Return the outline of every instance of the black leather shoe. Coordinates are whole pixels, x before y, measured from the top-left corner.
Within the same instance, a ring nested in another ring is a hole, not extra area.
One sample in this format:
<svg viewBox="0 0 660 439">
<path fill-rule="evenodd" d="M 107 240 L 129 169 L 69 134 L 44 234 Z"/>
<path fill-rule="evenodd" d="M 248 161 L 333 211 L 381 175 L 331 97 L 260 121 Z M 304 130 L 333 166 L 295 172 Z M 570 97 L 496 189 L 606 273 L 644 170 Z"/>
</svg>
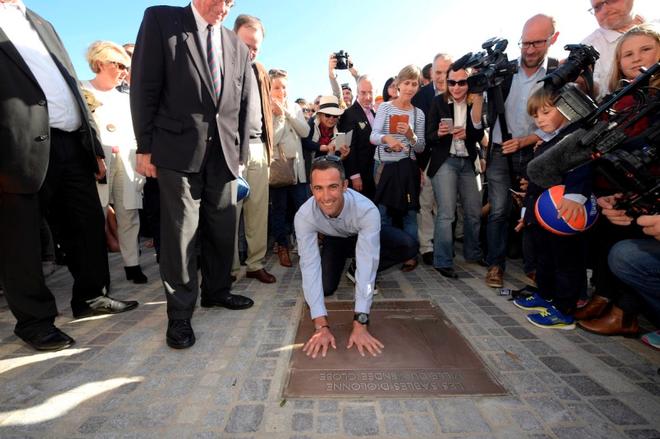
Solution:
<svg viewBox="0 0 660 439">
<path fill-rule="evenodd" d="M 228 296 L 218 299 L 208 299 L 202 298 L 200 303 L 202 307 L 208 308 L 215 307 L 222 307 L 227 308 L 233 310 L 237 310 L 246 309 L 252 307 L 254 303 L 250 298 L 244 296 L 238 295 L 229 294 Z"/>
<path fill-rule="evenodd" d="M 433 265 L 433 262 L 434 256 L 433 252 L 427 252 L 423 254 L 422 255 L 422 259 L 425 265 L 429 265 L 429 266 Z"/>
<path fill-rule="evenodd" d="M 168 320 L 168 328 L 166 334 L 166 342 L 168 346 L 174 349 L 184 349 L 190 347 L 195 344 L 196 338 L 189 319 L 180 319 L 176 320 Z"/>
<path fill-rule="evenodd" d="M 435 270 L 445 277 L 454 279 L 458 279 L 458 276 L 453 268 L 450 267 L 446 268 L 442 268 L 434 267 Z"/>
<path fill-rule="evenodd" d="M 54 326 L 50 327 L 30 336 L 24 336 L 16 332 L 15 334 L 34 349 L 42 351 L 56 351 L 68 348 L 75 343 L 74 339 Z"/>
<path fill-rule="evenodd" d="M 76 318 L 81 318 L 106 314 L 115 314 L 122 313 L 137 308 L 140 302 L 135 301 L 123 301 L 102 295 L 87 301 L 89 308 L 81 311 L 74 311 L 73 315 Z"/>
<path fill-rule="evenodd" d="M 140 266 L 136 265 L 137 266 L 124 267 L 125 272 L 127 280 L 132 280 L 136 284 L 144 284 L 148 282 L 148 278 L 143 273 Z"/>
<path fill-rule="evenodd" d="M 476 264 L 483 267 L 489 267 L 484 258 L 479 258 L 481 259 L 473 260 L 466 260 L 467 263 Z"/>
</svg>

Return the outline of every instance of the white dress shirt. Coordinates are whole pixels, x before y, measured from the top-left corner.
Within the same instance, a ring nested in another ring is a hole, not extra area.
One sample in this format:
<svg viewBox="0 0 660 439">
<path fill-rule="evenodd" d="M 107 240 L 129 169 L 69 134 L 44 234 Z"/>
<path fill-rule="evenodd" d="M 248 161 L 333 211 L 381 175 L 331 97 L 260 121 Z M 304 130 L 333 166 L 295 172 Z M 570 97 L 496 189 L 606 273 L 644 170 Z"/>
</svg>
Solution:
<svg viewBox="0 0 660 439">
<path fill-rule="evenodd" d="M 367 198 L 349 188 L 344 194 L 344 205 L 340 214 L 335 218 L 327 217 L 320 209 L 314 197 L 309 198 L 296 213 L 294 221 L 302 276 L 304 297 L 310 309 L 312 319 L 327 315 L 324 301 L 321 260 L 318 242 L 318 232 L 327 236 L 342 237 L 358 236 L 355 254 L 356 262 L 355 313 L 369 313 L 373 298 L 373 289 L 380 256 L 380 237 L 381 219 L 377 207 Z"/>
<path fill-rule="evenodd" d="M 533 133 L 536 128 L 532 118 L 527 112 L 527 102 L 531 93 L 537 86 L 537 82 L 546 75 L 548 62 L 547 56 L 543 63 L 536 72 L 528 77 L 524 70 L 520 65 L 522 60 L 518 60 L 519 67 L 517 72 L 513 75 L 512 82 L 509 93 L 505 101 L 505 118 L 508 130 L 513 138 L 525 137 Z M 502 136 L 500 124 L 498 115 L 493 127 L 493 143 L 502 145 Z"/>
<path fill-rule="evenodd" d="M 600 56 L 595 65 L 593 74 L 594 82 L 599 87 L 598 100 L 609 92 L 609 82 L 611 74 L 611 70 L 614 63 L 616 45 L 618 40 L 623 34 L 617 31 L 599 28 L 583 40 L 582 44 L 591 45 L 599 52 Z"/>
<path fill-rule="evenodd" d="M 207 44 L 207 35 L 209 31 L 207 27 L 209 24 L 200 14 L 195 7 L 193 2 L 191 4 L 193 13 L 197 27 L 197 31 L 201 45 L 203 58 L 208 61 L 206 56 Z M 222 54 L 221 31 L 221 24 L 217 24 L 212 27 L 212 33 L 211 37 L 215 48 L 218 53 L 218 57 L 220 61 L 220 71 L 223 72 L 222 61 Z"/>
<path fill-rule="evenodd" d="M 54 60 L 36 31 L 26 16 L 26 8 L 20 0 L 14 3 L 0 3 L 0 26 L 19 53 L 31 71 L 45 95 L 48 103 L 49 127 L 67 131 L 74 131 L 81 127 L 81 120 L 80 109 L 70 88 L 56 65 Z"/>
</svg>

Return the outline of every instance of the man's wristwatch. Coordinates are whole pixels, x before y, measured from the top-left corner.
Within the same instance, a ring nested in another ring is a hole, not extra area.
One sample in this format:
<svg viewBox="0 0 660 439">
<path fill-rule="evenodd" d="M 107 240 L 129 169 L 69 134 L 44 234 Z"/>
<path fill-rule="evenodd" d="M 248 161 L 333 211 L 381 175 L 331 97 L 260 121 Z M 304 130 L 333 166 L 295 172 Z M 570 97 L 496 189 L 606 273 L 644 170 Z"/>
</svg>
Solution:
<svg viewBox="0 0 660 439">
<path fill-rule="evenodd" d="M 356 313 L 354 314 L 354 318 L 353 320 L 363 325 L 368 325 L 369 323 L 369 314 L 365 313 Z"/>
</svg>

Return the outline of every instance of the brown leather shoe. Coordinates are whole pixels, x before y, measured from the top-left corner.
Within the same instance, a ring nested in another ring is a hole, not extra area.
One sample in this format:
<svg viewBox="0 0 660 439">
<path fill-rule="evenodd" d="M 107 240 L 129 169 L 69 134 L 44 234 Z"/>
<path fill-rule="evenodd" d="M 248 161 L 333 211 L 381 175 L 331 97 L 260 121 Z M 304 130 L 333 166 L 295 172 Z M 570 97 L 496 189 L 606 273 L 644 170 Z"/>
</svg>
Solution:
<svg viewBox="0 0 660 439">
<path fill-rule="evenodd" d="M 269 273 L 263 268 L 255 271 L 246 271 L 246 278 L 251 278 L 258 279 L 260 282 L 268 284 L 276 282 L 276 277 Z"/>
<path fill-rule="evenodd" d="M 579 309 L 575 312 L 574 317 L 577 320 L 589 320 L 594 319 L 600 317 L 604 313 L 606 309 L 609 304 L 609 299 L 602 296 L 594 295 L 584 307 Z"/>
<path fill-rule="evenodd" d="M 528 285 L 532 286 L 533 287 L 537 287 L 536 278 L 536 272 L 534 271 L 532 272 L 530 272 L 526 273 Z"/>
<path fill-rule="evenodd" d="M 640 332 L 636 315 L 626 315 L 623 310 L 613 305 L 610 310 L 606 314 L 599 318 L 590 320 L 583 320 L 578 322 L 579 326 L 590 332 L 602 335 L 634 335 Z"/>
<path fill-rule="evenodd" d="M 501 267 L 497 266 L 493 266 L 488 269 L 486 276 L 485 282 L 489 287 L 498 288 L 503 288 L 503 278 L 504 272 Z"/>
<path fill-rule="evenodd" d="M 288 248 L 285 246 L 280 245 L 279 247 L 278 245 L 278 256 L 280 265 L 284 266 L 285 267 L 292 267 L 292 263 L 289 254 Z"/>
</svg>

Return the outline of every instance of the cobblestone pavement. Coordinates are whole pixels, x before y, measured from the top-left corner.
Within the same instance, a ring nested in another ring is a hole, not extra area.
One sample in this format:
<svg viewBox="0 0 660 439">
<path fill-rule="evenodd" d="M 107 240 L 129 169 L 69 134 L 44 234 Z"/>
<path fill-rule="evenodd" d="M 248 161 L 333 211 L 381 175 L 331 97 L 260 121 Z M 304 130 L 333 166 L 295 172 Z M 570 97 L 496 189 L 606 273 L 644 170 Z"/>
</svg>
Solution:
<svg viewBox="0 0 660 439">
<path fill-rule="evenodd" d="M 484 268 L 458 262 L 459 279 L 449 281 L 423 265 L 409 274 L 392 269 L 383 275 L 377 300 L 425 298 L 438 304 L 476 350 L 509 394 L 501 397 L 453 397 L 433 399 L 398 399 L 283 400 L 281 394 L 286 378 L 290 349 L 302 301 L 300 270 L 281 268 L 272 255 L 266 268 L 278 277 L 278 282 L 269 286 L 243 278 L 236 283 L 234 291 L 254 298 L 255 306 L 247 311 L 197 309 L 193 321 L 198 343 L 191 349 L 175 352 L 164 344 L 166 321 L 164 297 L 152 251 L 146 250 L 141 261 L 151 283 L 139 287 L 125 281 L 119 256 L 111 255 L 114 296 L 141 300 L 139 309 L 125 314 L 73 321 L 68 303 L 71 281 L 67 269 L 60 269 L 47 280 L 57 297 L 61 313 L 56 323 L 78 341 L 73 348 L 55 353 L 34 353 L 13 335 L 14 320 L 0 296 L 0 438 L 24 437 L 235 438 L 341 438 L 358 436 L 396 438 L 570 438 L 660 438 L 660 354 L 634 339 L 597 337 L 582 331 L 541 330 L 528 324 L 523 313 L 483 284 Z M 506 276 L 512 287 L 520 286 L 523 274 L 514 260 Z M 351 285 L 343 279 L 334 300 L 352 300 Z"/>
</svg>

